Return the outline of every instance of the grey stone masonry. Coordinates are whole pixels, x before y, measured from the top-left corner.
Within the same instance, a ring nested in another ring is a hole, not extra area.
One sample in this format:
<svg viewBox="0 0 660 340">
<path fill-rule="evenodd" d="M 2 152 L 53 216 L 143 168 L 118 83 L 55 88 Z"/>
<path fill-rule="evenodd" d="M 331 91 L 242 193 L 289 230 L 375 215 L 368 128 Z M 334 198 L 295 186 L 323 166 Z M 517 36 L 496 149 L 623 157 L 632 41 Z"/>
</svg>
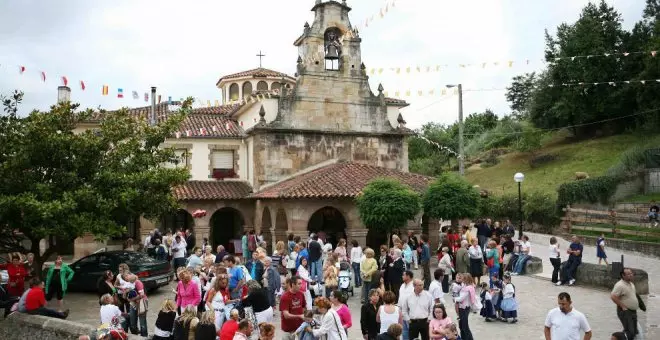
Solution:
<svg viewBox="0 0 660 340">
<path fill-rule="evenodd" d="M 88 335 L 95 330 L 95 327 L 80 323 L 37 315 L 32 315 L 15 312 L 0 322 L 0 339 L 7 340 L 62 340 L 77 339 L 82 335 Z M 129 335 L 128 339 L 143 339 L 141 337 Z"/>
</svg>

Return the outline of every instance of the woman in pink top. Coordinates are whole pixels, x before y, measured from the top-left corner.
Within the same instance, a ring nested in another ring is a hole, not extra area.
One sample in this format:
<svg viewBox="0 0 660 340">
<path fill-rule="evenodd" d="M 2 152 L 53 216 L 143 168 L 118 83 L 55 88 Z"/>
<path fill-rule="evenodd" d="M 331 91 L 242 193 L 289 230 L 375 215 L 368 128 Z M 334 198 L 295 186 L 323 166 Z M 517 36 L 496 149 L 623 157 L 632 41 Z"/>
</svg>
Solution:
<svg viewBox="0 0 660 340">
<path fill-rule="evenodd" d="M 176 301 L 178 307 L 182 310 L 191 305 L 197 307 L 201 301 L 201 297 L 200 290 L 197 284 L 192 279 L 192 274 L 189 270 L 185 270 L 180 273 L 180 280 L 178 283 L 176 291 L 177 295 Z"/>
<path fill-rule="evenodd" d="M 444 304 L 436 304 L 433 309 L 433 319 L 429 323 L 429 340 L 441 340 L 446 334 L 446 327 L 452 324 L 452 319 L 446 314 L 446 310 Z"/>
<path fill-rule="evenodd" d="M 346 240 L 342 238 L 343 239 L 340 239 L 337 246 L 334 251 L 335 254 L 337 254 L 339 261 L 342 262 L 348 261 L 346 246 Z"/>
<path fill-rule="evenodd" d="M 459 311 L 458 315 L 459 319 L 459 327 L 461 335 L 461 339 L 466 340 L 474 340 L 469 326 L 468 319 L 471 312 L 471 306 L 475 304 L 477 300 L 474 281 L 473 277 L 468 273 L 464 273 L 462 278 L 463 282 L 463 286 L 458 297 L 454 301 L 458 303 Z"/>
<path fill-rule="evenodd" d="M 340 321 L 343 327 L 347 331 L 352 325 L 352 320 L 350 311 L 348 307 L 346 306 L 344 297 L 341 291 L 335 290 L 330 296 L 330 301 L 332 305 L 332 309 L 336 311 L 340 318 Z"/>
</svg>

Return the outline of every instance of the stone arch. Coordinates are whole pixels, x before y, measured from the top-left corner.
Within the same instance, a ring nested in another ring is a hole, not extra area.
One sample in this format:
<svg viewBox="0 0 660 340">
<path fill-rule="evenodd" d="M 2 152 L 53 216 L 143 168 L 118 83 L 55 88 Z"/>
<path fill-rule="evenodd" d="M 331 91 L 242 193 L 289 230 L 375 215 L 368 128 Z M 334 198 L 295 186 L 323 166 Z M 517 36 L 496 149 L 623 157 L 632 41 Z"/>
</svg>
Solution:
<svg viewBox="0 0 660 340">
<path fill-rule="evenodd" d="M 268 86 L 267 82 L 262 80 L 257 83 L 257 91 L 266 91 L 268 90 Z"/>
<path fill-rule="evenodd" d="M 282 84 L 276 81 L 271 84 L 271 90 L 275 91 L 279 91 L 281 88 Z"/>
<path fill-rule="evenodd" d="M 326 241 L 335 246 L 340 238 L 346 238 L 346 234 L 347 224 L 345 216 L 339 209 L 331 206 L 325 206 L 314 212 L 310 217 L 308 223 L 308 231 L 311 232 L 325 234 Z"/>
<path fill-rule="evenodd" d="M 232 83 L 229 87 L 229 100 L 234 101 L 239 99 L 239 85 L 236 83 Z"/>
<path fill-rule="evenodd" d="M 325 30 L 324 34 L 325 68 L 327 70 L 339 70 L 342 57 L 342 47 L 339 41 L 341 39 L 342 33 L 341 29 L 334 27 L 330 27 Z M 330 58 L 331 54 L 334 57 Z"/>
<path fill-rule="evenodd" d="M 239 240 L 239 244 L 243 231 L 243 227 L 245 224 L 245 219 L 243 215 L 239 210 L 232 207 L 224 207 L 215 211 L 211 217 L 210 222 L 210 230 L 209 241 L 214 249 L 219 245 L 223 245 L 227 251 L 227 252 L 232 254 L 236 253 L 235 240 Z"/>
<path fill-rule="evenodd" d="M 178 209 L 177 211 L 171 214 L 167 214 L 161 218 L 160 231 L 163 233 L 171 232 L 174 233 L 179 230 L 185 230 L 189 229 L 194 231 L 195 223 L 194 219 L 190 213 L 186 210 L 182 209 Z"/>
<path fill-rule="evenodd" d="M 277 210 L 274 229 L 278 231 L 287 231 L 288 229 L 288 223 L 286 211 L 281 208 Z"/>
<path fill-rule="evenodd" d="M 244 99 L 249 97 L 252 93 L 252 83 L 249 81 L 247 81 L 243 83 L 242 88 L 243 97 Z"/>
</svg>

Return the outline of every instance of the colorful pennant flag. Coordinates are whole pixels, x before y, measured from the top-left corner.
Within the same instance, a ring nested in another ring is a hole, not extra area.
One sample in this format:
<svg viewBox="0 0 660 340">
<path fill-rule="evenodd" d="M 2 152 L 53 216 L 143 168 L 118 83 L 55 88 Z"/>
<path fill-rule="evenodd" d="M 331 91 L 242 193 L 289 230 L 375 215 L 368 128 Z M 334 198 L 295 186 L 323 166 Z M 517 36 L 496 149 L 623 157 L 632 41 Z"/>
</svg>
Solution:
<svg viewBox="0 0 660 340">
<path fill-rule="evenodd" d="M 62 82 L 64 86 L 68 86 L 68 80 L 66 76 L 62 76 Z"/>
<path fill-rule="evenodd" d="M 41 75 L 42 81 L 45 82 L 46 80 L 46 74 L 43 70 L 41 73 Z"/>
<path fill-rule="evenodd" d="M 147 102 L 148 102 L 149 98 L 149 93 L 145 92 L 144 95 L 144 101 Z"/>
<path fill-rule="evenodd" d="M 80 83 L 81 90 L 84 91 L 86 87 L 84 81 L 81 80 Z"/>
<path fill-rule="evenodd" d="M 19 66 L 19 73 L 22 74 L 24 73 L 26 69 L 25 66 Z"/>
<path fill-rule="evenodd" d="M 102 91 L 102 95 L 106 96 L 107 95 L 109 94 L 109 86 L 107 85 L 103 85 Z"/>
<path fill-rule="evenodd" d="M 132 91 L 132 95 L 133 99 L 137 100 L 138 98 L 139 100 L 139 95 L 137 91 Z"/>
<path fill-rule="evenodd" d="M 159 96 L 157 97 L 158 99 L 157 101 L 160 105 L 161 101 L 161 95 L 157 95 Z"/>
<path fill-rule="evenodd" d="M 122 88 L 118 88 L 117 98 L 121 98 L 125 97 L 123 95 L 123 90 Z"/>
<path fill-rule="evenodd" d="M 170 95 L 168 98 L 168 104 L 170 104 L 171 106 L 172 102 L 172 98 Z"/>
</svg>

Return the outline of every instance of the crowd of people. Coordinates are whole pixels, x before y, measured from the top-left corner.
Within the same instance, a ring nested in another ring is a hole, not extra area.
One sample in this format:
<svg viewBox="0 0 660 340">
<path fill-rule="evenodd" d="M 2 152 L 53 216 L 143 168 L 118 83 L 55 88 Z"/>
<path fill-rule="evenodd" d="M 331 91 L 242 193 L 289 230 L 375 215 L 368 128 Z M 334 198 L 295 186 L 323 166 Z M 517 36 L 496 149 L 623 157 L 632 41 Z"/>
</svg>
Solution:
<svg viewBox="0 0 660 340">
<path fill-rule="evenodd" d="M 273 339 L 275 335 L 274 314 L 280 312 L 282 339 L 309 339 L 348 340 L 348 330 L 353 327 L 351 311 L 347 306 L 348 290 L 340 283 L 342 267 L 352 269 L 352 284 L 361 290 L 360 330 L 365 340 L 408 339 L 474 339 L 470 326 L 471 313 L 480 316 L 484 321 L 514 324 L 518 321 L 518 305 L 513 277 L 524 273 L 525 264 L 531 257 L 531 244 L 526 236 L 514 241 L 515 230 L 509 221 L 500 223 L 485 219 L 475 224 L 477 238 L 473 237 L 470 226 L 451 227 L 441 237 L 437 252 L 437 267 L 431 272 L 431 252 L 428 235 L 393 235 L 388 243 L 378 247 L 379 255 L 370 247 L 363 248 L 353 239 L 349 250 L 345 239 L 339 239 L 334 247 L 321 236 L 312 233 L 306 241 L 291 234 L 286 241 L 278 241 L 269 256 L 266 242 L 260 234 L 248 230 L 242 238 L 240 256 L 235 256 L 219 245 L 214 253 L 205 238 L 198 248 L 190 231 L 161 235 L 156 229 L 144 240 L 142 250 L 155 257 L 173 261 L 177 281 L 173 299 L 166 299 L 159 308 L 152 336 L 154 340 Z M 120 264 L 118 274 L 107 270 L 98 282 L 100 326 L 93 334 L 85 335 L 79 339 L 122 339 L 129 333 L 149 336 L 146 314 L 150 307 L 144 286 L 126 264 Z M 62 310 L 62 302 L 73 274 L 60 256 L 45 272 L 45 282 L 41 280 L 28 255 L 24 264 L 19 256 L 12 256 L 12 263 L 6 266 L 11 275 L 8 295 L 16 297 L 13 310 L 65 319 L 69 310 Z M 563 292 L 558 297 L 559 307 L 549 312 L 545 324 L 546 339 L 571 339 L 582 331 L 589 340 L 591 331 L 584 315 L 572 308 L 570 294 Z M 633 271 L 626 269 L 612 292 L 612 300 L 617 306 L 617 314 L 624 327 L 623 336 L 632 339 L 639 333 L 636 310 L 643 308 L 632 283 Z M 560 277 L 561 251 L 555 237 L 550 239 L 549 256 L 554 269 L 552 282 L 573 285 L 575 269 L 580 265 L 583 248 L 578 237 L 574 237 L 567 251 L 569 257 Z M 49 308 L 47 304 L 55 296 L 59 309 Z M 456 321 L 446 312 L 452 309 L 456 313 Z M 417 278 L 412 270 L 421 268 L 421 275 Z M 24 282 L 29 282 L 29 289 L 23 289 Z M 620 334 L 615 332 L 612 339 L 619 339 Z M 601 249 L 604 255 L 604 243 L 598 242 Z"/>
</svg>

